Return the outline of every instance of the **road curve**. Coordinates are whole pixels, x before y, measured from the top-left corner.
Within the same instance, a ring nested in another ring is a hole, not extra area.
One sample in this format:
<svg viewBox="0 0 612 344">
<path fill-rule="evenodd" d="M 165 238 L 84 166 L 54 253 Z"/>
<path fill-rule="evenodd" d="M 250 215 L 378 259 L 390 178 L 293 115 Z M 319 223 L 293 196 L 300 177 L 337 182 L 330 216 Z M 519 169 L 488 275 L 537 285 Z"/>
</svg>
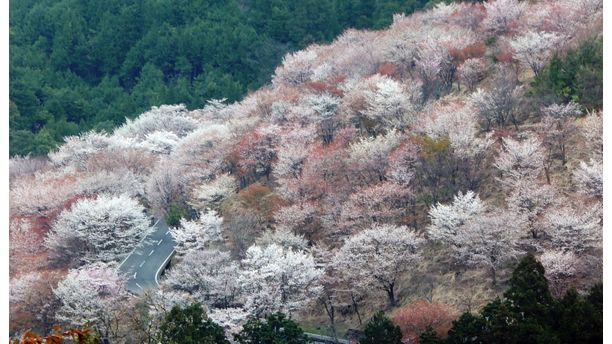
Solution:
<svg viewBox="0 0 612 344">
<path fill-rule="evenodd" d="M 138 295 L 149 289 L 157 287 L 159 275 L 167 265 L 174 252 L 175 242 L 169 232 L 169 228 L 164 219 L 159 219 L 153 226 L 153 231 L 139 243 L 136 247 L 121 263 L 117 269 L 127 276 L 127 289 L 131 292 Z"/>
</svg>

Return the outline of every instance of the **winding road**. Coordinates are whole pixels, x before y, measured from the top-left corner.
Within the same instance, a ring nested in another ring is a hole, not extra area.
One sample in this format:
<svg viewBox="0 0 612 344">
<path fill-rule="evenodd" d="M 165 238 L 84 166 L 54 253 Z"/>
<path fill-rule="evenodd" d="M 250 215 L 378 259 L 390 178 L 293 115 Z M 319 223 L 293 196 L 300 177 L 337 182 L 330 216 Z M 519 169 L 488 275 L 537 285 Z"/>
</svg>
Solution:
<svg viewBox="0 0 612 344">
<path fill-rule="evenodd" d="M 139 243 L 134 249 L 120 264 L 117 269 L 128 277 L 127 288 L 130 292 L 139 295 L 145 291 L 159 286 L 158 280 L 159 276 L 163 270 L 168 264 L 174 252 L 175 243 L 169 231 L 169 228 L 164 219 L 159 219 L 153 226 L 154 230 Z"/>
</svg>

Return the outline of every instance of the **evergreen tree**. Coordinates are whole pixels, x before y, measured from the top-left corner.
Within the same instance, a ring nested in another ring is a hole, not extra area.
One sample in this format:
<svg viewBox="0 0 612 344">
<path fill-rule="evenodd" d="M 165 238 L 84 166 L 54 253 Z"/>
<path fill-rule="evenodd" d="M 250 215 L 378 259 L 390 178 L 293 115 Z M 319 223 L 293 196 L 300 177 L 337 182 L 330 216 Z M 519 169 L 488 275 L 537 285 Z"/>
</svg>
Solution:
<svg viewBox="0 0 612 344">
<path fill-rule="evenodd" d="M 170 344 L 194 344 L 198 343 L 209 344 L 229 344 L 229 342 L 225 337 L 223 328 L 207 318 L 205 313 L 200 304 L 196 303 L 184 308 L 175 305 L 166 316 L 160 327 L 160 331 L 159 338 L 160 342 Z"/>
<path fill-rule="evenodd" d="M 419 344 L 442 344 L 443 341 L 437 336 L 437 334 L 434 329 L 430 326 L 428 326 L 426 330 L 422 333 L 419 336 Z"/>
<path fill-rule="evenodd" d="M 240 344 L 304 344 L 310 342 L 300 327 L 293 321 L 281 313 L 270 314 L 265 320 L 252 318 L 244 325 L 241 332 L 234 335 L 234 339 Z"/>
<path fill-rule="evenodd" d="M 369 321 L 364 330 L 364 334 L 358 343 L 363 344 L 402 344 L 402 334 L 399 326 L 395 325 L 385 316 L 383 312 L 378 312 Z"/>
</svg>

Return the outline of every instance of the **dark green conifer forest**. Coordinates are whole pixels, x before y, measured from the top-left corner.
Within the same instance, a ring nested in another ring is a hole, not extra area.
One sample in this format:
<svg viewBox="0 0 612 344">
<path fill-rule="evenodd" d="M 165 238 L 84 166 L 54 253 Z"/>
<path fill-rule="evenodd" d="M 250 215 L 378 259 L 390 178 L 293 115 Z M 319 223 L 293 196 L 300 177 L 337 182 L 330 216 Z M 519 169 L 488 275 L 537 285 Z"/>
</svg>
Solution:
<svg viewBox="0 0 612 344">
<path fill-rule="evenodd" d="M 393 13 L 409 13 L 437 0 L 302 0 L 198 0 L 194 1 L 148 0 L 21 0 L 10 2 L 10 155 L 44 154 L 61 143 L 63 137 L 89 130 L 107 131 L 153 106 L 164 104 L 184 103 L 191 109 L 202 107 L 209 98 L 225 98 L 232 102 L 266 83 L 285 53 L 302 48 L 309 43 L 330 41 L 347 28 L 383 28 L 391 23 Z"/>
</svg>

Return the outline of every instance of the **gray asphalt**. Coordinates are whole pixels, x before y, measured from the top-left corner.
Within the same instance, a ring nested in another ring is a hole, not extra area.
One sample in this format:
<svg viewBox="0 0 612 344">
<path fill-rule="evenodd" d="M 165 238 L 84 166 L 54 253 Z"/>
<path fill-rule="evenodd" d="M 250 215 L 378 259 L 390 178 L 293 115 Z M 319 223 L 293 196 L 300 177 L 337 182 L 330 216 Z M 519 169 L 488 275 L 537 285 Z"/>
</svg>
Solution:
<svg viewBox="0 0 612 344">
<path fill-rule="evenodd" d="M 167 265 L 171 257 L 174 252 L 175 242 L 170 234 L 168 226 L 163 219 L 159 219 L 155 224 L 152 232 L 146 238 L 142 240 L 124 261 L 119 265 L 118 270 L 127 276 L 127 289 L 134 294 L 141 294 L 146 290 L 158 287 L 158 281 L 159 275 Z"/>
</svg>

